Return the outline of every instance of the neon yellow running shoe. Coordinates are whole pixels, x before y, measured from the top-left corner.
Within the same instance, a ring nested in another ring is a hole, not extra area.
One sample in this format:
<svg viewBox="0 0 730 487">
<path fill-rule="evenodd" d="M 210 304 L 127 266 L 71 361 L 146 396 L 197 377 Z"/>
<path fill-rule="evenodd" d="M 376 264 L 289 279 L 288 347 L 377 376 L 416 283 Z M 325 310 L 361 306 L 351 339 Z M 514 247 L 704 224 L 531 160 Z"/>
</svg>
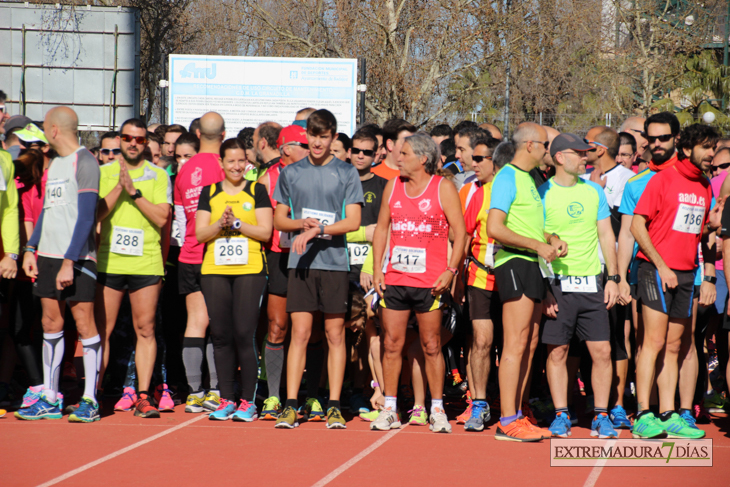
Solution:
<svg viewBox="0 0 730 487">
<path fill-rule="evenodd" d="M 425 406 L 420 405 L 416 405 L 413 409 L 408 412 L 411 413 L 410 418 L 408 422 L 409 425 L 422 426 L 427 426 L 429 423 L 429 418 Z"/>
<path fill-rule="evenodd" d="M 325 413 L 318 399 L 314 398 L 307 398 L 304 405 L 300 407 L 299 414 L 304 417 L 308 418 L 308 421 L 325 421 Z"/>
<path fill-rule="evenodd" d="M 266 420 L 274 420 L 278 419 L 278 416 L 281 411 L 281 404 L 279 400 L 276 396 L 272 396 L 263 401 L 263 408 L 259 419 Z"/>
</svg>

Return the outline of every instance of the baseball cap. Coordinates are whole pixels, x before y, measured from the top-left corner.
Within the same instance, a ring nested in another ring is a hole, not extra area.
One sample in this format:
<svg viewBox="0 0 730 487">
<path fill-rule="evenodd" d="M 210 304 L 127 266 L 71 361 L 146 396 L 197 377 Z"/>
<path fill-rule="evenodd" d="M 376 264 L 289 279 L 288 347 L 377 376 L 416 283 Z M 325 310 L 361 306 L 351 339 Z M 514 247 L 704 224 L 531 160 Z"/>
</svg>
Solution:
<svg viewBox="0 0 730 487">
<path fill-rule="evenodd" d="M 588 151 L 594 148 L 588 144 L 580 137 L 571 133 L 563 133 L 555 137 L 550 147 L 550 153 L 553 158 L 556 153 L 566 150 L 583 151 Z"/>
<path fill-rule="evenodd" d="M 282 129 L 277 140 L 277 147 L 295 142 L 302 144 L 308 144 L 308 141 L 306 137 L 306 130 L 300 126 L 293 124 Z"/>
<path fill-rule="evenodd" d="M 23 115 L 14 115 L 9 118 L 5 123 L 4 127 L 6 132 L 7 133 L 14 129 L 26 127 L 28 124 L 33 123 L 31 119 Z"/>
<path fill-rule="evenodd" d="M 40 141 L 44 143 L 44 144 L 48 144 L 48 141 L 43 132 L 33 123 L 29 123 L 25 128 L 15 131 L 14 133 L 18 138 L 24 142 L 33 142 Z"/>
</svg>

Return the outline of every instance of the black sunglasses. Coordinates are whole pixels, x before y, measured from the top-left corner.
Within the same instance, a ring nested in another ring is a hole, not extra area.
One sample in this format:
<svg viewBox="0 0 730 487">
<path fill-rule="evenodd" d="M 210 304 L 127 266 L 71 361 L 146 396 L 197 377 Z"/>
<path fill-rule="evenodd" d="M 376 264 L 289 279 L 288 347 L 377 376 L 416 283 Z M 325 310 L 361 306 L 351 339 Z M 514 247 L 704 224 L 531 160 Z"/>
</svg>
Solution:
<svg viewBox="0 0 730 487">
<path fill-rule="evenodd" d="M 472 160 L 477 163 L 481 163 L 484 159 L 491 160 L 492 158 L 492 156 L 480 156 L 472 155 Z"/>
<path fill-rule="evenodd" d="M 296 142 L 291 142 L 284 145 L 296 145 L 301 147 L 306 150 L 309 150 L 309 148 L 308 144 L 304 143 Z"/>
<path fill-rule="evenodd" d="M 724 163 L 716 166 L 712 166 L 712 169 L 715 170 L 722 169 L 726 169 L 730 167 L 730 162 L 726 163 Z"/>
<path fill-rule="evenodd" d="M 121 149 L 117 148 L 112 149 L 108 149 L 104 148 L 106 149 L 100 149 L 100 153 L 107 156 L 111 154 L 117 155 L 121 154 Z"/>
<path fill-rule="evenodd" d="M 372 150 L 366 150 L 352 147 L 351 150 L 352 155 L 357 155 L 361 153 L 362 153 L 367 157 L 373 157 L 376 151 Z"/>
<path fill-rule="evenodd" d="M 656 136 L 652 136 L 646 135 L 645 137 L 650 144 L 654 143 L 657 139 L 658 140 L 662 142 L 666 142 L 672 139 L 674 135 L 670 134 L 662 134 L 664 135 Z"/>
</svg>

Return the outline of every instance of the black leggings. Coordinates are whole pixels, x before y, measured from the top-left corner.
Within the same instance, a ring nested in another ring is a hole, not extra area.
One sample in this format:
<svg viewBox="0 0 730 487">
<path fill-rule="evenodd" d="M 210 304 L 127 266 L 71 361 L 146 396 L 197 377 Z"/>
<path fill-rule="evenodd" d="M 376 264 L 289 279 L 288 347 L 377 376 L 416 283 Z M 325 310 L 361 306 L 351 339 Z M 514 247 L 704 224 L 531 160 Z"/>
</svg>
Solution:
<svg viewBox="0 0 730 487">
<path fill-rule="evenodd" d="M 257 328 L 263 294 L 266 288 L 267 280 L 265 275 L 242 275 L 234 276 L 212 275 L 203 275 L 201 281 L 202 291 L 205 299 L 210 321 L 210 331 L 214 349 L 214 355 L 221 397 L 233 401 L 234 397 L 234 376 L 236 368 L 240 365 L 242 390 L 241 398 L 253 403 L 255 399 L 258 371 L 258 357 L 255 341 L 255 333 Z"/>
<path fill-rule="evenodd" d="M 9 301 L 10 305 L 9 318 L 12 329 L 12 337 L 14 341 L 17 354 L 28 375 L 31 385 L 35 386 L 43 383 L 41 367 L 42 328 L 40 326 L 40 299 L 32 294 L 33 282 L 17 279 L 12 281 Z"/>
</svg>

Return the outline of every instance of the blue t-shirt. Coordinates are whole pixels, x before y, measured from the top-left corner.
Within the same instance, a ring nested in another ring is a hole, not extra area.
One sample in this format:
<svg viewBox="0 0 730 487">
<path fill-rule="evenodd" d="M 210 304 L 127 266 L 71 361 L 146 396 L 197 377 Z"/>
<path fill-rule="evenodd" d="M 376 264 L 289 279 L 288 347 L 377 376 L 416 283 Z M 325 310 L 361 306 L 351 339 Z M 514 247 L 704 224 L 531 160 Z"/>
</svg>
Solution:
<svg viewBox="0 0 730 487">
<path fill-rule="evenodd" d="M 635 208 L 649 181 L 657 173 L 648 168 L 629 179 L 625 186 L 623 195 L 619 209 L 619 213 L 631 216 L 633 216 Z M 632 255 L 632 259 L 629 267 L 630 271 L 628 278 L 629 284 L 637 284 L 638 280 L 638 262 L 636 257 L 639 247 L 635 241 Z"/>
</svg>

